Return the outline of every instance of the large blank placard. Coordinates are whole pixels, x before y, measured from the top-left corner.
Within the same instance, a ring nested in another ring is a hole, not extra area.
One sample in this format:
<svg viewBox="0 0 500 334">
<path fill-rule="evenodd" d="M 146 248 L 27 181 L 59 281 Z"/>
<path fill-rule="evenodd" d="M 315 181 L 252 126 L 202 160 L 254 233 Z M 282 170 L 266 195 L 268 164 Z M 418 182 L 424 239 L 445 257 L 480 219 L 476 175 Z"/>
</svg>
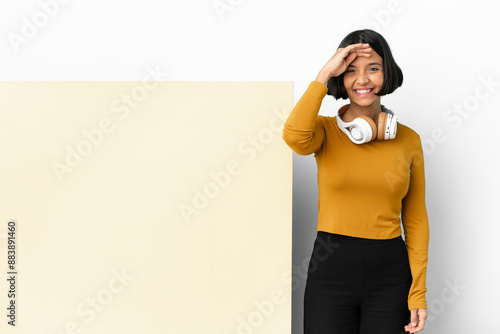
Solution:
<svg viewBox="0 0 500 334">
<path fill-rule="evenodd" d="M 283 125 L 292 107 L 292 82 L 176 82 L 134 81 L 127 82 L 0 82 L 0 203 L 2 280 L 0 284 L 2 333 L 122 333 L 221 333 L 291 333 L 291 247 L 292 153 L 281 138 Z"/>
</svg>

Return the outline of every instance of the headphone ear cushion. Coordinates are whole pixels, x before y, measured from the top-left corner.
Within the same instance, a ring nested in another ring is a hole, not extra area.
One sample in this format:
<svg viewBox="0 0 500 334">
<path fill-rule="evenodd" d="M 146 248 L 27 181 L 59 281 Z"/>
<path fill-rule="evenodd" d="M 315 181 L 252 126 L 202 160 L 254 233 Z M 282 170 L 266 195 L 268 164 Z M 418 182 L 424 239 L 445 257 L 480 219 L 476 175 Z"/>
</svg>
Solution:
<svg viewBox="0 0 500 334">
<path fill-rule="evenodd" d="M 374 121 L 369 117 L 367 116 L 359 116 L 359 118 L 365 120 L 368 124 L 370 127 L 372 131 L 372 136 L 370 140 L 370 141 L 374 140 L 377 136 L 377 128 Z"/>
<path fill-rule="evenodd" d="M 384 112 L 380 112 L 378 118 L 378 124 L 377 139 L 380 140 L 384 140 L 385 138 L 385 131 L 388 114 Z"/>
</svg>

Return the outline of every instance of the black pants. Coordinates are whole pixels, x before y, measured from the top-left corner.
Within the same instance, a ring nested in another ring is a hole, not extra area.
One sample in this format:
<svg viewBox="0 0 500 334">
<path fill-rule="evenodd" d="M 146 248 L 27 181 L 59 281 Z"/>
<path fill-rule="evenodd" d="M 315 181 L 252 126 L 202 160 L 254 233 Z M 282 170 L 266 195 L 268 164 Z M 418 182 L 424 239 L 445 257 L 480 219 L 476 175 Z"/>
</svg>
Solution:
<svg viewBox="0 0 500 334">
<path fill-rule="evenodd" d="M 405 333 L 404 328 L 410 321 L 410 312 L 407 305 L 408 294 L 412 279 L 405 242 L 400 236 L 393 239 L 381 240 L 358 238 L 318 231 L 309 265 L 304 300 L 304 334 L 394 334 Z"/>
</svg>

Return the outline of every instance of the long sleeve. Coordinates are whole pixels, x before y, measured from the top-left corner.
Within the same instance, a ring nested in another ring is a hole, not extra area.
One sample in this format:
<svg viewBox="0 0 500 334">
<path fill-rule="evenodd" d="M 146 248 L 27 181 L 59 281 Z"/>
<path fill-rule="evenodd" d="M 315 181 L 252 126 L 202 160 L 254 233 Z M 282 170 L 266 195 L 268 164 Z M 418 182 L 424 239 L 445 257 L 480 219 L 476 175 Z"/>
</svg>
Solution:
<svg viewBox="0 0 500 334">
<path fill-rule="evenodd" d="M 426 276 L 428 256 L 429 230 L 428 219 L 425 202 L 425 179 L 423 153 L 420 137 L 414 142 L 414 146 L 412 157 L 409 188 L 407 193 L 402 202 L 402 219 L 413 281 L 409 291 L 408 302 L 408 309 L 427 308 L 425 295 L 426 291 Z"/>
<path fill-rule="evenodd" d="M 283 135 L 282 138 L 292 150 L 301 155 L 308 155 L 319 150 L 323 142 L 325 135 L 325 129 L 318 116 L 322 101 L 328 90 L 326 86 L 317 81 L 312 81 L 303 95 L 293 109 L 284 125 Z"/>
</svg>

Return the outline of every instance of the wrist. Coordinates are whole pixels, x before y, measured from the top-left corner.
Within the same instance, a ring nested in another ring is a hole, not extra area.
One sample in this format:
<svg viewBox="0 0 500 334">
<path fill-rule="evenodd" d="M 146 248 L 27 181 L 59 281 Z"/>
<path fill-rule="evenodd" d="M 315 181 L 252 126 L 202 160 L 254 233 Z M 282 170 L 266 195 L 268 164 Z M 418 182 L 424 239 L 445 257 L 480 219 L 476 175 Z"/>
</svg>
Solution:
<svg viewBox="0 0 500 334">
<path fill-rule="evenodd" d="M 329 72 L 323 69 L 318 73 L 318 74 L 315 80 L 321 83 L 326 86 L 329 79 L 330 79 L 331 75 Z"/>
</svg>

